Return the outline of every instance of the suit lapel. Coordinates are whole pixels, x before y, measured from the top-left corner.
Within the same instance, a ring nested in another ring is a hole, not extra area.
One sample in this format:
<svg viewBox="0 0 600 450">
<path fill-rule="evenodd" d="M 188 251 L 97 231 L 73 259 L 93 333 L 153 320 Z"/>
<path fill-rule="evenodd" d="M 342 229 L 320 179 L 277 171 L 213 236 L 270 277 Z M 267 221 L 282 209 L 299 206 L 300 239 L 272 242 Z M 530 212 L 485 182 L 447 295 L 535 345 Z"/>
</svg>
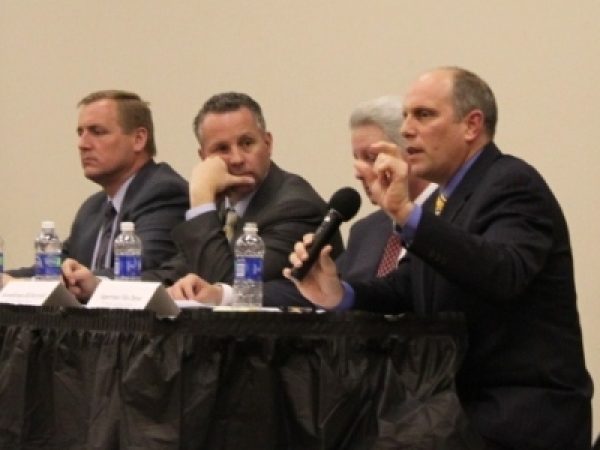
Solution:
<svg viewBox="0 0 600 450">
<path fill-rule="evenodd" d="M 440 217 L 452 223 L 460 222 L 461 213 L 467 205 L 468 201 L 489 168 L 502 155 L 494 143 L 488 143 L 478 158 L 467 172 L 448 200 Z M 415 289 L 414 294 L 416 298 L 415 306 L 423 308 L 418 313 L 429 315 L 438 310 L 437 299 L 442 297 L 437 288 L 443 285 L 442 280 L 432 268 L 421 260 L 417 258 L 414 262 L 416 268 L 411 272 L 411 276 L 415 281 L 415 286 L 422 286 L 424 289 Z M 433 211 L 438 190 L 424 203 L 424 208 Z"/>
<path fill-rule="evenodd" d="M 282 170 L 274 163 L 272 161 L 267 176 L 258 188 L 248 205 L 242 218 L 236 225 L 236 233 L 242 230 L 244 222 L 258 222 L 260 230 L 260 214 L 268 207 L 283 181 L 283 175 Z"/>
<path fill-rule="evenodd" d="M 122 221 L 126 221 L 130 219 L 130 213 L 135 197 L 138 193 L 143 192 L 142 186 L 145 184 L 148 178 L 158 166 L 154 160 L 150 160 L 138 171 L 131 183 L 128 187 L 119 212 L 117 218 L 117 225 Z"/>
<path fill-rule="evenodd" d="M 434 274 L 430 267 L 419 258 L 413 255 L 409 255 L 411 259 L 411 279 L 413 282 L 413 291 L 415 311 L 418 315 L 425 315 L 430 313 L 430 305 L 432 304 L 434 293 L 434 285 L 435 281 Z M 434 211 L 435 200 L 439 193 L 439 189 L 436 189 L 423 204 L 422 208 L 433 213 Z"/>
<path fill-rule="evenodd" d="M 490 167 L 501 155 L 495 144 L 489 143 L 484 148 L 478 158 L 467 172 L 448 200 L 442 214 L 443 217 L 450 222 L 454 222 L 487 171 Z"/>
<path fill-rule="evenodd" d="M 78 234 L 77 241 L 80 245 L 79 250 L 73 249 L 75 254 L 79 253 L 82 256 L 79 256 L 80 262 L 86 266 L 91 267 L 93 255 L 99 232 L 104 219 L 103 213 L 107 198 L 106 194 L 104 192 L 95 193 L 94 203 L 90 206 L 90 215 L 84 219 L 87 226 L 81 226 Z"/>
</svg>

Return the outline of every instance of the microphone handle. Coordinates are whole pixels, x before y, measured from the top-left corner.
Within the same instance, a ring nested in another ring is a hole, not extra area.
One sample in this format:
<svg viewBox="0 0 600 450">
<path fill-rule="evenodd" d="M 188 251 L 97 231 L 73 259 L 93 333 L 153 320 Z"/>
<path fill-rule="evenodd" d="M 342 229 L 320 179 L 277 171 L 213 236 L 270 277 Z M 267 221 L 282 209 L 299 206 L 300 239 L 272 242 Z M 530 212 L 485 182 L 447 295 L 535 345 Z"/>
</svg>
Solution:
<svg viewBox="0 0 600 450">
<path fill-rule="evenodd" d="M 292 269 L 291 274 L 294 278 L 300 281 L 304 278 L 314 263 L 318 258 L 323 247 L 328 244 L 332 237 L 337 232 L 342 221 L 343 221 L 341 216 L 336 210 L 331 209 L 315 232 L 313 241 L 307 250 L 308 252 L 308 257 L 301 267 Z"/>
</svg>

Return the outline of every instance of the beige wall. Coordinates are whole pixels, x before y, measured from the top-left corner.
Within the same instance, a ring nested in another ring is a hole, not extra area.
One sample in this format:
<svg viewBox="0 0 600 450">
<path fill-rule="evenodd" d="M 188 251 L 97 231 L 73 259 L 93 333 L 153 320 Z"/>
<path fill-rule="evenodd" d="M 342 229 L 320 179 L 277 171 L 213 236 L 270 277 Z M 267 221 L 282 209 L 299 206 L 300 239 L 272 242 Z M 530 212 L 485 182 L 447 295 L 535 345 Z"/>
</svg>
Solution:
<svg viewBox="0 0 600 450">
<path fill-rule="evenodd" d="M 415 1 L 281 0 L 231 1 L 65 0 L 0 0 L 0 234 L 6 241 L 6 262 L 11 267 L 31 263 L 32 241 L 42 219 L 55 219 L 61 237 L 65 237 L 78 204 L 97 187 L 82 178 L 75 145 L 76 102 L 89 91 L 107 88 L 122 88 L 136 91 L 153 104 L 160 156 L 187 177 L 197 157 L 190 123 L 200 104 L 211 94 L 225 90 L 247 91 L 263 105 L 267 122 L 275 138 L 274 158 L 279 164 L 306 176 L 327 199 L 341 185 L 357 185 L 351 174 L 346 123 L 349 110 L 360 101 L 384 94 L 401 94 L 409 81 L 426 68 L 448 64 L 464 66 L 482 75 L 496 91 L 500 112 L 497 142 L 503 150 L 528 160 L 542 172 L 562 204 L 571 229 L 588 366 L 596 381 L 600 383 L 600 282 L 598 206 L 600 154 L 596 137 L 600 99 L 600 3 L 596 0 Z M 596 433 L 600 431 L 599 413 L 594 420 Z"/>
</svg>

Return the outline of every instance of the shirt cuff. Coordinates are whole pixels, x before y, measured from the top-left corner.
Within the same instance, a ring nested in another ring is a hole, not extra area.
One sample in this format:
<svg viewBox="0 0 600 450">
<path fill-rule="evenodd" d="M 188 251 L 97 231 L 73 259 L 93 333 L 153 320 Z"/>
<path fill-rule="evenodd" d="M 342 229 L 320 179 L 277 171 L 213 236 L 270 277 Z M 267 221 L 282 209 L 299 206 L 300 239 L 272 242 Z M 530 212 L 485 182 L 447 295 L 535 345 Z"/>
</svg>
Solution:
<svg viewBox="0 0 600 450">
<path fill-rule="evenodd" d="M 344 290 L 343 296 L 339 304 L 333 308 L 330 309 L 330 311 L 345 311 L 349 310 L 354 306 L 355 300 L 355 291 L 349 283 L 342 281 L 342 285 Z"/>
<path fill-rule="evenodd" d="M 216 210 L 216 204 L 214 203 L 207 203 L 191 208 L 185 212 L 185 216 L 186 220 L 190 220 L 198 216 L 207 212 L 214 211 Z"/>
<path fill-rule="evenodd" d="M 229 285 L 224 283 L 215 283 L 221 286 L 222 290 L 222 295 L 220 305 L 223 306 L 228 306 L 233 305 L 235 298 L 234 299 L 234 294 L 232 286 Z"/>
<path fill-rule="evenodd" d="M 403 227 L 401 227 L 402 238 L 405 244 L 408 246 L 411 244 L 415 236 L 422 214 L 422 209 L 421 205 L 415 204 L 415 206 L 409 215 L 408 219 Z"/>
</svg>

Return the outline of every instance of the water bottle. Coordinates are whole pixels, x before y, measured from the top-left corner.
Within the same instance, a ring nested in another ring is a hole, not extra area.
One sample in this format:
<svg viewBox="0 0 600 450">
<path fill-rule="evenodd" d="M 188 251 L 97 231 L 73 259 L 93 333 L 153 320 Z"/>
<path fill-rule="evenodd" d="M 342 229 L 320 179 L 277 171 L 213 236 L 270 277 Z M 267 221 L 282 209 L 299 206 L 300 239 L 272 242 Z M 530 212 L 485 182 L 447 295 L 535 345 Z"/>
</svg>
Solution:
<svg viewBox="0 0 600 450">
<path fill-rule="evenodd" d="M 115 279 L 122 280 L 140 280 L 141 276 L 141 267 L 142 243 L 140 239 L 135 233 L 135 224 L 132 222 L 121 222 L 120 227 L 121 232 L 114 241 L 114 271 Z"/>
<path fill-rule="evenodd" d="M 42 221 L 40 233 L 34 242 L 35 254 L 35 278 L 42 280 L 55 280 L 60 278 L 61 274 L 61 259 L 62 245 L 60 240 L 55 231 L 55 225 L 53 221 Z"/>
<path fill-rule="evenodd" d="M 233 289 L 234 295 L 234 304 L 247 307 L 258 307 L 262 306 L 262 286 L 263 264 L 265 249 L 264 243 L 258 234 L 258 228 L 256 223 L 252 222 L 248 222 L 244 224 L 243 233 L 236 242 L 234 251 L 235 255 L 235 272 Z"/>
</svg>

